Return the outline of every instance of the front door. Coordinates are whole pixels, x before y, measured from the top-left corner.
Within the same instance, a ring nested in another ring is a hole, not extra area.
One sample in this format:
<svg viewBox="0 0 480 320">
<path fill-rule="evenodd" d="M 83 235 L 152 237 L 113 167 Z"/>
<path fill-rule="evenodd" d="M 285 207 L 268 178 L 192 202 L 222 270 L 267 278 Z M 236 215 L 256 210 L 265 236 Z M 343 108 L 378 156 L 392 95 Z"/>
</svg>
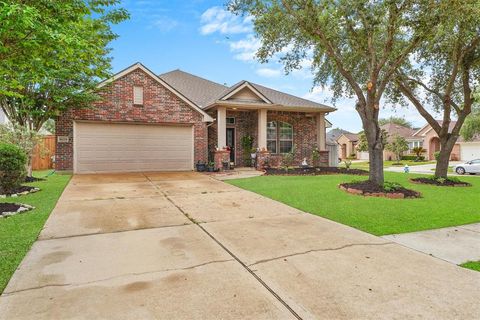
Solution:
<svg viewBox="0 0 480 320">
<path fill-rule="evenodd" d="M 226 131 L 226 143 L 229 148 L 230 146 L 230 162 L 235 162 L 235 129 L 233 128 L 227 128 Z"/>
</svg>

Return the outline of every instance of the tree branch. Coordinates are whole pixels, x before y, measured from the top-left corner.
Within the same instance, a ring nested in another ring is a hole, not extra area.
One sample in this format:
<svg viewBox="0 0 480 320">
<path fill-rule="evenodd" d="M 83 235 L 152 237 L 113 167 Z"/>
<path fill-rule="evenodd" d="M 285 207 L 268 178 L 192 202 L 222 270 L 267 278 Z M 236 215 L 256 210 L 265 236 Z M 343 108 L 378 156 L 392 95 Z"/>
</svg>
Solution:
<svg viewBox="0 0 480 320">
<path fill-rule="evenodd" d="M 442 129 L 438 122 L 437 122 L 423 106 L 422 104 L 415 96 L 412 89 L 400 80 L 396 79 L 395 83 L 402 93 L 403 94 L 409 99 L 418 111 L 427 121 L 437 133 L 438 134 L 441 130 Z"/>
</svg>

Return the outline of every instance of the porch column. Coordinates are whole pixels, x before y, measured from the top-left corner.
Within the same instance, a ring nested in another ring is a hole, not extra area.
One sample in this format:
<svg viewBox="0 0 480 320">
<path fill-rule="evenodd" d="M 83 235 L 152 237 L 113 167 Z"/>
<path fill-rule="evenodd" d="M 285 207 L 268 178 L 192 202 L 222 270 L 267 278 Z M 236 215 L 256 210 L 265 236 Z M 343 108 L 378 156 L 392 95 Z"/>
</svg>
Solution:
<svg viewBox="0 0 480 320">
<path fill-rule="evenodd" d="M 262 150 L 266 150 L 267 148 L 267 110 L 265 109 L 259 109 L 258 112 L 258 147 L 260 151 Z"/>
<path fill-rule="evenodd" d="M 326 131 L 325 118 L 325 114 L 323 113 L 319 113 L 316 117 L 317 138 L 317 144 L 320 151 L 322 151 L 326 150 Z"/>
<path fill-rule="evenodd" d="M 217 144 L 218 148 L 222 149 L 227 146 L 226 145 L 226 107 L 218 107 L 217 112 Z"/>
</svg>

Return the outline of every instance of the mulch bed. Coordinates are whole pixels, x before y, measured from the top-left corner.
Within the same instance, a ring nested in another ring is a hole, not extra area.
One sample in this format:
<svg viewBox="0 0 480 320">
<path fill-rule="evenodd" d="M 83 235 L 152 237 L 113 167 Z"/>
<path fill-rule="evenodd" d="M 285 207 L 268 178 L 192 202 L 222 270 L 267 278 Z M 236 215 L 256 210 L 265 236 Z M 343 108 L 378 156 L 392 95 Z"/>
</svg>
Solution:
<svg viewBox="0 0 480 320">
<path fill-rule="evenodd" d="M 28 175 L 25 179 L 25 182 L 28 183 L 40 181 L 44 181 L 47 180 L 43 178 L 39 178 L 31 176 L 29 177 Z"/>
<path fill-rule="evenodd" d="M 265 168 L 266 175 L 320 175 L 339 174 L 362 175 L 368 175 L 369 173 L 368 171 L 359 169 L 350 169 L 335 167 L 308 167 L 306 168 L 291 168 L 286 171 L 285 168 Z"/>
<path fill-rule="evenodd" d="M 0 203 L 0 218 L 2 218 L 15 215 L 21 213 L 34 209 L 34 207 L 28 205 L 13 203 Z"/>
<path fill-rule="evenodd" d="M 413 198 L 417 198 L 422 197 L 420 193 L 413 190 L 407 189 L 403 187 L 399 187 L 394 190 L 385 190 L 377 185 L 367 180 L 365 181 L 339 184 L 339 188 L 349 193 L 366 196 L 379 197 L 385 197 L 393 199 Z"/>
<path fill-rule="evenodd" d="M 14 197 L 24 195 L 31 193 L 38 192 L 40 189 L 36 187 L 30 186 L 21 186 L 19 187 L 11 192 L 11 193 L 4 194 L 0 194 L 0 197 L 8 197 L 6 196 Z"/>
<path fill-rule="evenodd" d="M 444 179 L 443 183 L 437 180 L 430 178 L 421 177 L 419 178 L 413 178 L 409 180 L 413 183 L 420 184 L 425 184 L 438 186 L 457 187 L 470 187 L 471 185 L 470 183 L 461 181 L 456 181 L 448 179 Z"/>
</svg>

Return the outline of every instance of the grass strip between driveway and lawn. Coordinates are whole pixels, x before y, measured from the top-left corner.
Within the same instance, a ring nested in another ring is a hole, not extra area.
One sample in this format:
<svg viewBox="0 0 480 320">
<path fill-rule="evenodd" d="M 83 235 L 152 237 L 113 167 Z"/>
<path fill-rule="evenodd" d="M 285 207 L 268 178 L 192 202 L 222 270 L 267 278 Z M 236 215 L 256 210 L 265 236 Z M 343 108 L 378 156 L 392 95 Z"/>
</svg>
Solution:
<svg viewBox="0 0 480 320">
<path fill-rule="evenodd" d="M 471 262 L 467 262 L 460 265 L 462 267 L 477 271 L 479 271 L 480 273 L 480 261 L 469 261 Z"/>
<path fill-rule="evenodd" d="M 472 187 L 443 187 L 414 184 L 408 180 L 419 175 L 389 172 L 385 172 L 386 181 L 399 183 L 406 188 L 421 192 L 423 198 L 413 199 L 391 199 L 359 196 L 347 193 L 338 188 L 339 183 L 364 180 L 368 177 L 363 177 L 348 175 L 290 176 L 263 176 L 245 179 L 229 180 L 228 183 L 257 193 L 299 209 L 367 232 L 376 235 L 383 235 L 419 231 L 459 225 L 480 222 L 480 178 L 462 176 L 461 180 L 472 183 Z"/>
<path fill-rule="evenodd" d="M 28 204 L 34 206 L 34 210 L 6 218 L 0 219 L 0 293 L 3 291 L 12 275 L 30 248 L 37 238 L 45 222 L 55 206 L 59 198 L 70 179 L 70 175 L 61 175 L 55 174 L 45 178 L 47 180 L 24 184 L 39 187 L 42 191 L 35 193 L 13 198 L 0 199 L 0 202 L 11 202 Z M 40 171 L 33 174 L 37 177 L 43 177 L 50 171 Z"/>
</svg>

